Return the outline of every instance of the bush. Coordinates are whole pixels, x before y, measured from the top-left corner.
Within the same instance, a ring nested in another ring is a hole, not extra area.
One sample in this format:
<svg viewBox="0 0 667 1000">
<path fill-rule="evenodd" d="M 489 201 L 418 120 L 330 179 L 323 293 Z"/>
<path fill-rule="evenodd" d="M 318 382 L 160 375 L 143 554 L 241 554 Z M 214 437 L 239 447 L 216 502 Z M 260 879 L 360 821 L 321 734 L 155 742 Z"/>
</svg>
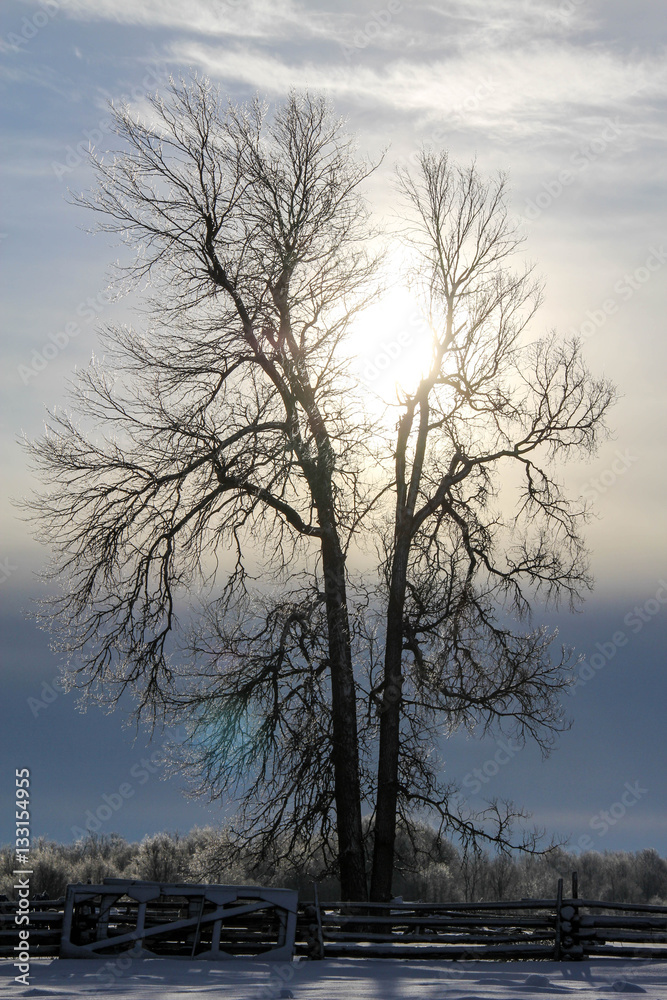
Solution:
<svg viewBox="0 0 667 1000">
<path fill-rule="evenodd" d="M 568 894 L 570 872 L 579 871 L 580 893 L 588 898 L 620 902 L 667 903 L 667 861 L 651 848 L 636 852 L 605 851 L 577 854 L 558 849 L 545 856 L 521 855 L 516 856 L 477 854 L 461 855 L 453 844 L 437 837 L 436 832 L 426 824 L 419 824 L 412 839 L 400 828 L 397 839 L 398 860 L 393 891 L 407 900 L 442 901 L 525 898 L 554 898 L 557 878 L 565 878 L 565 890 Z M 281 858 L 285 844 L 276 842 L 275 857 L 267 856 L 259 867 L 252 868 L 241 856 L 231 860 L 232 837 L 227 828 L 195 828 L 185 835 L 165 832 L 147 836 L 139 843 L 129 843 L 118 834 L 94 834 L 67 846 L 40 837 L 32 843 L 30 857 L 33 872 L 30 881 L 32 895 L 44 893 L 51 899 L 64 895 L 67 883 L 99 883 L 106 877 L 132 878 L 163 882 L 217 882 L 231 884 L 272 885 L 298 889 L 304 898 L 312 896 L 312 884 L 316 881 L 322 900 L 338 899 L 339 891 L 334 872 L 328 871 L 323 849 L 296 865 Z M 0 892 L 14 899 L 15 859 L 13 847 L 0 847 Z M 372 832 L 366 826 L 369 842 Z"/>
</svg>

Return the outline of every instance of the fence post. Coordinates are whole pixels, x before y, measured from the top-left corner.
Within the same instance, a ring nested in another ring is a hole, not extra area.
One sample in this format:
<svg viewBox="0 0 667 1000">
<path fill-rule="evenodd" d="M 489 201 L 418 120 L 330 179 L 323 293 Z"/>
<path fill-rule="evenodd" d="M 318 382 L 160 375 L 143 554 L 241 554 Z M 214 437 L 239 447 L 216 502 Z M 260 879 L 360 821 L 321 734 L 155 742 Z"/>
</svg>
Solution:
<svg viewBox="0 0 667 1000">
<path fill-rule="evenodd" d="M 561 925 L 562 917 L 561 913 L 563 896 L 563 879 L 559 877 L 557 889 L 556 911 L 555 946 L 554 961 L 561 961 L 562 955 L 561 941 L 562 931 Z"/>
<path fill-rule="evenodd" d="M 579 932 L 580 925 L 578 899 L 578 879 L 577 872 L 572 872 L 572 899 L 566 905 L 562 905 L 562 899 L 560 910 L 560 935 L 559 944 L 561 961 L 573 961 L 580 960 L 583 956 L 583 950 L 581 946 Z"/>
<path fill-rule="evenodd" d="M 579 933 L 580 927 L 579 907 L 578 876 L 577 872 L 572 872 L 572 897 L 571 904 L 561 908 L 561 927 L 563 935 L 561 940 L 561 944 L 564 960 L 581 960 L 583 956 L 583 950 Z"/>
<path fill-rule="evenodd" d="M 321 912 L 319 901 L 319 897 L 317 885 L 314 883 L 314 895 L 316 914 L 317 927 L 319 951 L 319 958 L 323 960 L 325 956 Z"/>
</svg>

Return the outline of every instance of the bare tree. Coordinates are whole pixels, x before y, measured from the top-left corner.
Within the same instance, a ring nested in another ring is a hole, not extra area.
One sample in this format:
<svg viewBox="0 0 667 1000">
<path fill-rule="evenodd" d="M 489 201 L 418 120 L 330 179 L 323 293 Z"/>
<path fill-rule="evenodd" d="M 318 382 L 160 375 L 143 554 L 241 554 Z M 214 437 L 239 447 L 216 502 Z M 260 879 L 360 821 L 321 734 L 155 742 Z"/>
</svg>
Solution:
<svg viewBox="0 0 667 1000">
<path fill-rule="evenodd" d="M 429 753 L 438 736 L 459 726 L 504 729 L 523 741 L 530 735 L 545 751 L 562 723 L 559 694 L 568 682 L 565 654 L 553 663 L 547 631 L 512 628 L 512 618 L 527 619 L 533 597 L 574 602 L 590 585 L 579 527 L 586 514 L 579 501 L 566 498 L 553 472 L 552 460 L 565 452 L 592 451 L 604 429 L 604 417 L 615 396 L 611 385 L 588 374 L 576 342 L 562 343 L 553 336 L 530 343 L 525 330 L 540 302 L 540 288 L 528 270 L 513 274 L 508 264 L 522 243 L 507 213 L 504 179 L 485 184 L 474 166 L 464 169 L 451 165 L 446 154 L 422 153 L 418 179 L 399 173 L 402 190 L 413 210 L 408 239 L 417 256 L 416 268 L 433 334 L 430 365 L 414 391 L 404 393 L 394 446 L 396 497 L 393 532 L 386 542 L 386 635 L 383 673 L 374 689 L 380 695 L 379 754 L 371 899 L 390 899 L 397 817 L 424 807 L 466 839 L 490 836 L 481 819 L 492 819 L 490 839 L 509 849 L 514 812 L 492 803 L 485 816 L 476 818 L 464 809 L 457 789 L 440 783 L 437 763 Z M 520 470 L 522 483 L 511 500 L 512 466 Z M 535 849 L 531 840 L 518 846 Z"/>
<path fill-rule="evenodd" d="M 52 611 L 62 647 L 75 657 L 82 686 L 113 702 L 129 687 L 139 698 L 139 712 L 156 720 L 188 699 L 179 657 L 170 658 L 183 593 L 201 584 L 211 595 L 207 618 L 220 622 L 239 621 L 248 601 L 249 551 L 264 562 L 263 576 L 277 578 L 306 560 L 311 567 L 308 602 L 282 595 L 266 611 L 256 634 L 250 620 L 224 632 L 215 653 L 220 706 L 229 716 L 254 694 L 265 701 L 261 817 L 308 831 L 319 821 L 328 827 L 334 803 L 341 884 L 345 898 L 365 897 L 356 701 L 346 596 L 345 547 L 363 504 L 363 445 L 358 418 L 350 425 L 350 389 L 340 346 L 353 316 L 362 305 L 375 264 L 368 252 L 367 213 L 357 191 L 372 167 L 354 160 L 352 145 L 322 99 L 294 95 L 267 121 L 267 109 L 225 107 L 207 80 L 172 86 L 169 99 L 152 98 L 150 120 L 135 119 L 127 108 L 113 109 L 113 123 L 123 146 L 112 158 L 93 158 L 99 181 L 95 194 L 76 199 L 103 216 L 101 230 L 118 234 L 138 252 L 125 277 L 151 285 L 153 325 L 141 336 L 130 328 L 106 331 L 106 364 L 94 363 L 77 374 L 73 392 L 77 420 L 59 411 L 32 452 L 52 489 L 34 503 L 44 535 L 56 550 L 54 573 L 68 584 Z M 299 735 L 308 731 L 318 755 L 304 758 L 299 770 L 265 780 L 270 748 L 286 740 L 281 766 L 299 757 Z M 326 775 L 322 792 L 307 783 L 314 767 Z"/>
<path fill-rule="evenodd" d="M 31 504 L 43 536 L 54 548 L 53 576 L 66 584 L 47 617 L 85 692 L 113 705 L 127 690 L 136 695 L 138 717 L 187 727 L 178 762 L 211 798 L 234 795 L 240 808 L 224 845 L 229 857 L 303 861 L 339 875 L 343 899 L 367 898 L 365 841 L 373 840 L 372 897 L 389 899 L 396 854 L 396 822 L 415 853 L 423 853 L 416 813 L 426 812 L 473 847 L 481 840 L 536 850 L 533 835 L 517 843 L 511 828 L 522 812 L 492 801 L 480 816 L 468 809 L 454 783 L 443 784 L 433 742 L 458 726 L 500 727 L 547 747 L 560 726 L 559 694 L 567 681 L 566 658 L 551 662 L 547 632 L 511 628 L 510 614 L 527 617 L 534 594 L 575 599 L 589 584 L 578 526 L 585 512 L 565 498 L 548 464 L 559 452 L 594 448 L 614 391 L 586 373 L 576 344 L 527 340 L 526 327 L 540 299 L 529 273 L 514 275 L 507 264 L 520 243 L 506 216 L 503 184 L 485 185 L 474 171 L 453 169 L 445 156 L 423 155 L 420 181 L 403 174 L 403 189 L 416 213 L 412 237 L 433 331 L 432 363 L 415 391 L 404 394 L 396 440 L 364 416 L 360 389 L 348 370 L 346 336 L 359 310 L 376 291 L 367 212 L 357 190 L 373 167 L 356 161 L 350 141 L 322 99 L 293 94 L 271 117 L 263 106 L 225 107 L 209 83 L 198 79 L 151 100 L 149 120 L 136 119 L 126 107 L 112 112 L 121 147 L 111 158 L 93 157 L 99 183 L 94 195 L 77 198 L 137 251 L 125 278 L 150 285 L 149 326 L 142 332 L 119 327 L 104 334 L 106 358 L 76 373 L 72 413 L 52 413 L 46 435 L 29 447 L 49 488 Z M 350 574 L 347 550 L 363 529 L 384 551 L 378 571 L 362 580 Z M 524 483 L 514 514 L 499 494 L 504 466 L 520 468 Z"/>
</svg>

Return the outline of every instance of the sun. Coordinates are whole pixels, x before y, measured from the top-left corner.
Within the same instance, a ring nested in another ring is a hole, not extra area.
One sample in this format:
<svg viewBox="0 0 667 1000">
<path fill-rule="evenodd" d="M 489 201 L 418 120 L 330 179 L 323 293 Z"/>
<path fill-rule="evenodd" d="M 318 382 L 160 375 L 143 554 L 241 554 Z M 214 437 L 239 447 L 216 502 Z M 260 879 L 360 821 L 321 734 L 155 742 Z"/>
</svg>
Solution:
<svg viewBox="0 0 667 1000">
<path fill-rule="evenodd" d="M 376 303 L 368 307 L 355 321 L 350 342 L 354 357 L 353 362 L 360 384 L 367 389 L 368 395 L 388 403 L 395 402 L 399 393 L 413 391 L 429 366 L 432 356 L 433 332 L 424 313 L 406 290 L 396 289 L 387 293 Z"/>
</svg>

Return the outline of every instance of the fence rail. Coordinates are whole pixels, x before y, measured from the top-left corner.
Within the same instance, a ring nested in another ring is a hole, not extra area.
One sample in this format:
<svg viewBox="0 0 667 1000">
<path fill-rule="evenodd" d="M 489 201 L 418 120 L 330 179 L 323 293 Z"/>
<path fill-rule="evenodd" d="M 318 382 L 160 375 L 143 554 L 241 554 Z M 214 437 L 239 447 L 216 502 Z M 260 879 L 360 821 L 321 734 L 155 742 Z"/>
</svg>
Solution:
<svg viewBox="0 0 667 1000">
<path fill-rule="evenodd" d="M 667 906 L 619 903 L 577 898 L 577 876 L 572 881 L 573 896 L 566 898 L 563 893 L 563 879 L 559 880 L 557 895 L 551 899 L 464 903 L 377 903 L 321 902 L 317 899 L 303 906 L 298 946 L 310 958 L 367 957 L 469 959 L 546 959 L 560 961 L 574 961 L 605 956 L 667 959 Z"/>
<path fill-rule="evenodd" d="M 30 939 L 30 952 L 35 957 L 53 957 L 59 954 L 63 920 L 65 897 L 52 900 L 34 899 L 28 903 Z M 0 903 L 0 957 L 15 957 L 15 947 L 19 942 L 19 927 L 16 923 L 15 919 L 19 906 L 18 902 L 6 901 Z"/>
<path fill-rule="evenodd" d="M 623 903 L 577 898 L 575 878 L 571 897 L 564 897 L 561 879 L 556 896 L 551 899 L 458 903 L 373 903 L 321 902 L 315 889 L 314 901 L 299 904 L 295 943 L 295 954 L 314 959 L 348 957 L 471 960 L 539 959 L 569 961 L 607 957 L 667 959 L 667 906 Z M 263 912 L 244 914 L 237 927 L 214 908 L 222 901 L 217 899 L 194 907 L 193 886 L 180 886 L 178 891 L 188 897 L 191 911 L 184 920 L 170 895 L 159 894 L 148 903 L 147 938 L 164 942 L 157 952 L 173 952 L 171 937 L 181 950 L 197 956 L 213 932 L 218 943 L 218 922 L 222 919 L 222 949 L 265 957 L 270 935 Z M 55 900 L 30 900 L 30 951 L 36 957 L 54 957 L 72 952 L 72 928 L 64 934 L 65 897 Z M 93 906 L 90 943 L 73 935 L 80 948 L 96 955 L 115 951 L 120 942 L 111 935 L 124 930 L 129 943 L 136 944 L 139 900 L 110 908 L 103 905 Z M 0 902 L 0 957 L 13 957 L 19 929 L 14 920 L 19 903 L 8 901 Z M 99 894 L 100 887 L 78 886 L 71 905 L 73 925 L 81 924 L 88 901 L 84 896 Z M 102 888 L 109 896 L 119 880 L 107 879 Z M 135 882 L 133 896 L 141 896 L 140 883 Z M 214 887 L 208 887 L 197 896 L 208 897 Z M 118 926 L 109 931 L 109 916 Z M 246 886 L 245 895 L 257 894 Z M 135 929 L 120 927 L 129 922 Z"/>
</svg>

